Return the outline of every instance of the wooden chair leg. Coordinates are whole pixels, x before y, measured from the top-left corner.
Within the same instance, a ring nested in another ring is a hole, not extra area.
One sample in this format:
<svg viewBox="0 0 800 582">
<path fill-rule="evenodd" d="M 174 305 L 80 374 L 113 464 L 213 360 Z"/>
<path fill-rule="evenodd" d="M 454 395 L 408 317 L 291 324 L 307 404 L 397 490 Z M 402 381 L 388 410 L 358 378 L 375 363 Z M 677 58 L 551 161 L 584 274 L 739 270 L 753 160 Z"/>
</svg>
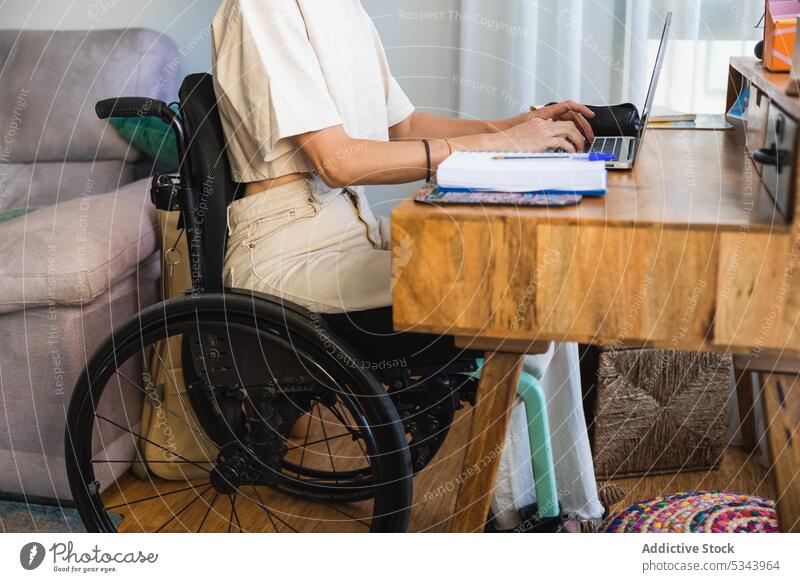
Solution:
<svg viewBox="0 0 800 582">
<path fill-rule="evenodd" d="M 460 483 L 451 524 L 451 532 L 483 532 L 492 501 L 492 493 L 515 398 L 522 368 L 523 356 L 519 354 L 493 353 L 488 355 L 479 382 L 476 405 L 473 410 L 473 418 L 461 473 L 458 477 Z"/>
</svg>

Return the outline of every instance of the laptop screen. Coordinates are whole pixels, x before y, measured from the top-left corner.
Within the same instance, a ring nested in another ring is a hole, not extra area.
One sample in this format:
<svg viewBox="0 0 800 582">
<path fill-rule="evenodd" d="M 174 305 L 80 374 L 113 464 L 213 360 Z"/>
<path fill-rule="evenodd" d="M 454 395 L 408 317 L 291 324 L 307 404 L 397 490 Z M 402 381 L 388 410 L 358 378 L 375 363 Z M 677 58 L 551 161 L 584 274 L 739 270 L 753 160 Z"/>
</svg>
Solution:
<svg viewBox="0 0 800 582">
<path fill-rule="evenodd" d="M 639 129 L 639 140 L 640 142 L 646 129 L 648 120 L 651 113 L 660 77 L 664 62 L 673 13 L 671 12 L 667 14 L 657 55 L 654 69 L 641 118 L 641 126 Z"/>
</svg>

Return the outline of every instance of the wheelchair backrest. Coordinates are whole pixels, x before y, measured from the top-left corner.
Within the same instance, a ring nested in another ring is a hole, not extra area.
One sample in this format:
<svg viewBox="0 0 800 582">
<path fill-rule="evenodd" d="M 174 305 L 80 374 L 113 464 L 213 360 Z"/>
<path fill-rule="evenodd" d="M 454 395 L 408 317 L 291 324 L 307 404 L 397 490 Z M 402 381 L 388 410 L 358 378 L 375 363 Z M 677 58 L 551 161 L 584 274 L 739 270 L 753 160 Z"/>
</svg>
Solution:
<svg viewBox="0 0 800 582">
<path fill-rule="evenodd" d="M 226 142 L 217 106 L 212 75 L 203 73 L 187 76 L 179 91 L 181 115 L 186 129 L 193 186 L 198 195 L 198 214 L 203 245 L 203 260 L 205 271 L 203 284 L 206 291 L 218 292 L 223 290 L 223 268 L 227 238 L 227 208 L 237 196 L 240 188 L 233 180 L 227 154 Z"/>
</svg>

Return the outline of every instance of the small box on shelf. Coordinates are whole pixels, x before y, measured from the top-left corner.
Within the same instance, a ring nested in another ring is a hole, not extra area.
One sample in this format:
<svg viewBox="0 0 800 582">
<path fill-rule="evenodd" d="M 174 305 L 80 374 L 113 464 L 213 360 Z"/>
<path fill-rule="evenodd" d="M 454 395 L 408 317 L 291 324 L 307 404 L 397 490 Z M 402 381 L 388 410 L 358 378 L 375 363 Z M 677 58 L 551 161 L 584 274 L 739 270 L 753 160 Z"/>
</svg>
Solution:
<svg viewBox="0 0 800 582">
<path fill-rule="evenodd" d="M 797 19 L 800 15 L 800 0 L 767 0 L 765 11 L 764 46 L 763 55 L 763 61 L 765 68 L 772 72 L 789 72 L 792 68 L 792 58 L 796 39 Z"/>
<path fill-rule="evenodd" d="M 786 89 L 786 93 L 791 96 L 800 96 L 800 35 L 795 34 L 795 40 L 792 55 L 792 64 L 790 74 L 790 80 Z M 796 20 L 796 30 L 800 25 L 800 16 Z"/>
</svg>

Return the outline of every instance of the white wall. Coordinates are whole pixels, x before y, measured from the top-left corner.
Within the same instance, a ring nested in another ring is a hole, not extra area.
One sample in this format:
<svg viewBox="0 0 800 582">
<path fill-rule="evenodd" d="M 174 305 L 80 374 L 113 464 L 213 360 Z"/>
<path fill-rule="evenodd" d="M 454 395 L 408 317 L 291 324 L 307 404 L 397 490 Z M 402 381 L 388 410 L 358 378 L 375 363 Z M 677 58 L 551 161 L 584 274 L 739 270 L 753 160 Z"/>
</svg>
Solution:
<svg viewBox="0 0 800 582">
<path fill-rule="evenodd" d="M 204 71 L 210 67 L 209 24 L 220 0 L 0 0 L 0 28 L 12 28 L 78 30 L 100 28 L 144 27 L 165 32 L 175 40 L 183 55 L 182 74 Z M 458 103 L 458 91 L 453 79 L 458 67 L 459 24 L 453 20 L 421 22 L 407 16 L 413 12 L 437 10 L 449 14 L 460 5 L 460 0 L 363 0 L 364 6 L 373 17 L 383 39 L 393 71 L 415 104 L 422 109 L 443 114 L 455 114 Z M 377 213 L 387 216 L 394 202 L 407 196 L 412 186 L 374 187 L 369 192 Z"/>
</svg>

